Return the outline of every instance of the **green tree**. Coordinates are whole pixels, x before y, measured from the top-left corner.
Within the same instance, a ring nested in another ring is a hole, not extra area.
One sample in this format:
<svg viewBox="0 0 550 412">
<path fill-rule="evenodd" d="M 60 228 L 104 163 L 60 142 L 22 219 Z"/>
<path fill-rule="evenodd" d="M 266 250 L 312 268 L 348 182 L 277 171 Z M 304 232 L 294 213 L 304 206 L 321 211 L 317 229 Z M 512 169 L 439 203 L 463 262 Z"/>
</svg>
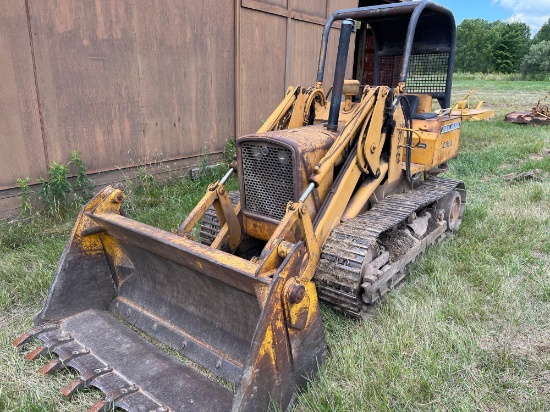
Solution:
<svg viewBox="0 0 550 412">
<path fill-rule="evenodd" d="M 492 46 L 492 57 L 494 68 L 497 72 L 504 73 L 511 73 L 519 70 L 523 57 L 527 54 L 530 44 L 530 29 L 527 24 L 519 22 L 507 23 L 498 21 L 493 23 L 491 28 Z"/>
<path fill-rule="evenodd" d="M 533 39 L 533 44 L 535 44 L 539 43 L 543 41 L 550 41 L 550 16 L 548 20 L 546 23 L 544 23 L 540 30 L 535 35 Z"/>
<path fill-rule="evenodd" d="M 544 40 L 532 45 L 523 60 L 521 67 L 522 74 L 528 78 L 539 78 L 544 81 L 550 73 L 550 40 Z"/>
<path fill-rule="evenodd" d="M 455 67 L 457 71 L 466 72 L 481 72 L 485 73 L 493 71 L 492 59 L 490 58 L 491 52 L 491 42 L 490 23 L 482 19 L 465 19 L 457 28 L 457 47 Z"/>
</svg>

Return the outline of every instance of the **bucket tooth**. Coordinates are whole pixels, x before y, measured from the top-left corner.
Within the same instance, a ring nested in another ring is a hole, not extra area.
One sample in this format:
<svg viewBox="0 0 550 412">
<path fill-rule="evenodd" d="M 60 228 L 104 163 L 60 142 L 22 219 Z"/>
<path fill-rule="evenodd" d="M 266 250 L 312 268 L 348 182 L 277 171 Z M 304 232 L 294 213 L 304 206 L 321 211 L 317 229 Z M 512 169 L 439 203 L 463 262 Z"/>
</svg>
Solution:
<svg viewBox="0 0 550 412">
<path fill-rule="evenodd" d="M 43 344 L 37 347 L 24 356 L 26 360 L 33 361 L 39 357 L 47 355 L 49 353 L 54 352 L 54 349 L 62 345 L 65 345 L 73 341 L 72 337 L 68 336 L 59 330 L 59 325 L 50 325 L 44 328 L 38 328 L 21 336 L 13 342 L 13 345 L 17 347 L 21 347 L 26 344 L 35 339 L 42 340 Z"/>
<path fill-rule="evenodd" d="M 101 412 L 108 411 L 108 405 L 106 401 L 102 400 L 100 400 L 90 407 L 86 412 Z"/>
<path fill-rule="evenodd" d="M 41 345 L 36 348 L 25 356 L 25 359 L 32 361 L 39 357 L 39 356 L 43 356 L 47 354 L 50 350 L 46 347 Z"/>
<path fill-rule="evenodd" d="M 90 371 L 86 370 L 82 372 L 80 377 L 75 379 L 68 385 L 61 389 L 61 392 L 64 396 L 69 397 L 77 391 L 81 389 L 89 387 L 91 382 L 100 376 L 113 371 L 111 367 L 107 366 L 100 368 L 96 368 Z"/>
<path fill-rule="evenodd" d="M 63 362 L 61 361 L 57 358 L 55 358 L 39 369 L 40 373 L 45 375 L 64 368 Z"/>
<path fill-rule="evenodd" d="M 56 348 L 50 348 L 50 351 L 55 353 L 58 357 L 52 360 L 46 365 L 39 369 L 40 373 L 46 374 L 66 368 L 71 360 L 77 357 L 83 356 L 88 354 L 91 352 L 88 349 L 81 346 L 71 339 L 72 340 L 66 341 L 62 344 L 58 344 Z"/>
<path fill-rule="evenodd" d="M 131 395 L 139 391 L 139 387 L 135 385 L 130 385 L 132 386 L 123 387 L 109 393 L 104 400 L 101 400 L 95 403 L 87 412 L 91 412 L 110 411 L 119 406 L 116 402 L 123 398 Z"/>
<path fill-rule="evenodd" d="M 80 377 L 73 380 L 73 381 L 59 391 L 64 395 L 64 396 L 69 397 L 79 390 L 84 388 L 85 386 L 85 380 Z"/>
<path fill-rule="evenodd" d="M 19 348 L 35 339 L 39 334 L 54 330 L 59 328 L 59 325 L 55 324 L 43 324 L 24 334 L 20 336 L 12 342 L 13 346 Z"/>
</svg>

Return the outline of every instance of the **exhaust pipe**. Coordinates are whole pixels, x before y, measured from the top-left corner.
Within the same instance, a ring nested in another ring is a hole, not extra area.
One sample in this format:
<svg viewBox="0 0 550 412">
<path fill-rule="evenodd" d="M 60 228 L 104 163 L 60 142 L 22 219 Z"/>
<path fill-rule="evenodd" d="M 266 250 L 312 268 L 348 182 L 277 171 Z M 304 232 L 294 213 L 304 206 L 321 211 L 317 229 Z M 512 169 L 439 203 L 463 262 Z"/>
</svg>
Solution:
<svg viewBox="0 0 550 412">
<path fill-rule="evenodd" d="M 338 122 L 340 109 L 340 105 L 343 92 L 343 87 L 347 62 L 351 33 L 354 23 L 352 19 L 344 19 L 342 23 L 339 41 L 336 65 L 333 84 L 331 104 L 328 121 L 327 128 L 330 131 L 336 131 L 338 128 Z"/>
</svg>

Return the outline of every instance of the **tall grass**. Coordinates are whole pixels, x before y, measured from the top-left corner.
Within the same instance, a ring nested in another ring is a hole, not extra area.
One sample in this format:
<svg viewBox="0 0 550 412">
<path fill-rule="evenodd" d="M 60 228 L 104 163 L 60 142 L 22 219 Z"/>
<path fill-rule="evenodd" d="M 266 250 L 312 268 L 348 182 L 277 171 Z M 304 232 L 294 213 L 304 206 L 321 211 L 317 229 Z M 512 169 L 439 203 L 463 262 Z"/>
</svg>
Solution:
<svg viewBox="0 0 550 412">
<path fill-rule="evenodd" d="M 534 81 L 532 80 L 541 81 L 550 81 L 550 74 L 542 75 L 525 75 L 521 73 L 478 73 L 460 72 L 454 74 L 453 79 L 456 81 L 469 81 L 473 80 L 492 81 Z"/>
</svg>

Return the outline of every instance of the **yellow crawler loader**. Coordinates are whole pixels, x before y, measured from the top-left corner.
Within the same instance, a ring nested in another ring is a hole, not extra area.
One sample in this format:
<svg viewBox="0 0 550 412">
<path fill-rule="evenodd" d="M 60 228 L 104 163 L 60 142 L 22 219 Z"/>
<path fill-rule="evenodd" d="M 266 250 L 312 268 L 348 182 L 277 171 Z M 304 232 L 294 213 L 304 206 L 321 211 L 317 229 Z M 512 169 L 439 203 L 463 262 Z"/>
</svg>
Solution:
<svg viewBox="0 0 550 412">
<path fill-rule="evenodd" d="M 130 411 L 265 411 L 271 404 L 286 411 L 299 391 L 314 377 L 327 352 L 319 305 L 319 298 L 338 311 L 359 318 L 405 275 L 407 266 L 431 244 L 458 229 L 464 212 L 465 190 L 463 182 L 437 176 L 458 153 L 461 119 L 450 112 L 450 96 L 455 48 L 455 22 L 451 11 L 426 0 L 336 11 L 327 21 L 323 34 L 316 86 L 289 88 L 283 100 L 257 133 L 238 138 L 236 159 L 223 179 L 213 184 L 175 234 L 130 219 L 120 212 L 125 193 L 108 186 L 82 209 L 64 251 L 45 305 L 35 320 L 36 328 L 13 341 L 18 348 L 37 340 L 42 343 L 26 355 L 31 360 L 48 353 L 57 355 L 39 370 L 45 374 L 68 367 L 77 370 L 80 376 L 61 390 L 67 397 L 82 388 L 96 387 L 107 395 L 88 411 L 120 409 Z M 344 80 L 351 34 L 356 21 L 373 31 L 376 45 L 374 85 L 361 85 L 355 80 Z M 331 101 L 327 102 L 323 81 L 329 32 L 335 22 L 341 26 Z M 233 172 L 238 175 L 240 191 L 229 194 L 224 185 Z M 432 111 L 433 98 L 446 110 L 438 115 Z M 192 362 L 183 363 L 173 357 L 174 350 Z M 190 233 L 197 224 L 202 225 L 197 240 Z"/>
</svg>

